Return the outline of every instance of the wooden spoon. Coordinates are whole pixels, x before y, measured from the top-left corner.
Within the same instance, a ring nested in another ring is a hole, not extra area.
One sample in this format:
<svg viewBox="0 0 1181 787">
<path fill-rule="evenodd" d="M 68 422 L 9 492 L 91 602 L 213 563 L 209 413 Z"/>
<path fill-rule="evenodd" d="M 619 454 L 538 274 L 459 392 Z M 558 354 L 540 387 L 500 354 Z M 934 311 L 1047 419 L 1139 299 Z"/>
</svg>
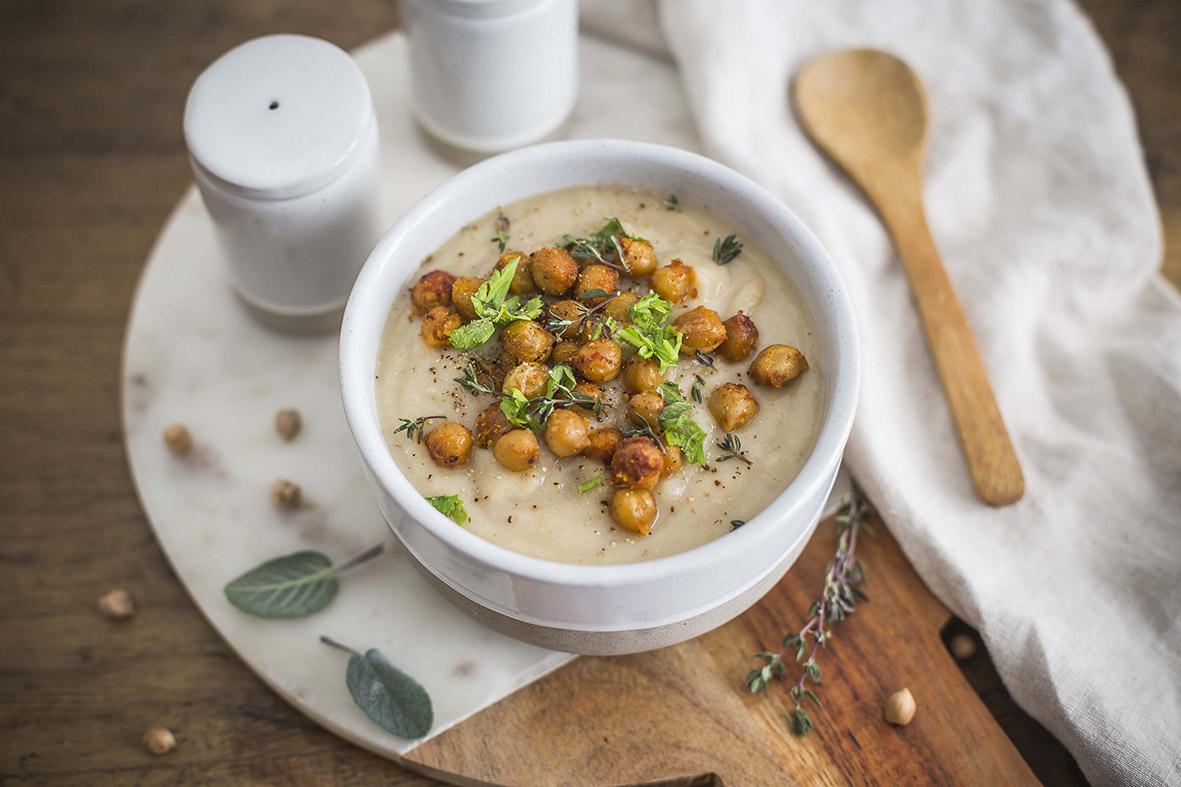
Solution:
<svg viewBox="0 0 1181 787">
<path fill-rule="evenodd" d="M 928 119 L 925 93 L 917 76 L 904 62 L 886 52 L 864 49 L 835 52 L 809 61 L 798 73 L 794 86 L 795 104 L 808 134 L 854 178 L 876 206 L 897 245 L 921 319 L 921 323 L 945 393 L 977 495 L 986 503 L 999 506 L 1014 503 L 1023 496 L 1024 480 L 1019 461 L 1003 421 L 963 310 L 948 278 L 927 225 L 922 202 L 922 163 L 927 139 Z"/>
</svg>

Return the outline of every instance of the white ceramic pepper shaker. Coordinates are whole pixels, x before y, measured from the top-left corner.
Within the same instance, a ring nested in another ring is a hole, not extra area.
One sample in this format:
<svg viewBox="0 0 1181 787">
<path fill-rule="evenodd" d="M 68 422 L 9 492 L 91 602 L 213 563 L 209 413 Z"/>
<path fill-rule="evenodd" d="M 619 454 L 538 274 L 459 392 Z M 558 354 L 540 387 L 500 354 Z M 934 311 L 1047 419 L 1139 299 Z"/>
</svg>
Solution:
<svg viewBox="0 0 1181 787">
<path fill-rule="evenodd" d="M 226 53 L 200 75 L 189 94 L 184 117 L 184 132 L 195 177 L 216 229 L 234 287 L 249 305 L 278 318 L 310 318 L 335 312 L 343 306 L 358 271 L 385 228 L 386 218 L 376 117 L 367 81 L 351 57 L 333 44 L 307 36 L 277 35 L 252 40 Z"/>
<path fill-rule="evenodd" d="M 401 0 L 401 13 L 409 47 L 415 113 L 422 126 L 435 137 L 455 147 L 481 152 L 497 152 L 539 141 L 555 131 L 571 113 L 578 91 L 578 39 L 577 0 Z"/>
</svg>

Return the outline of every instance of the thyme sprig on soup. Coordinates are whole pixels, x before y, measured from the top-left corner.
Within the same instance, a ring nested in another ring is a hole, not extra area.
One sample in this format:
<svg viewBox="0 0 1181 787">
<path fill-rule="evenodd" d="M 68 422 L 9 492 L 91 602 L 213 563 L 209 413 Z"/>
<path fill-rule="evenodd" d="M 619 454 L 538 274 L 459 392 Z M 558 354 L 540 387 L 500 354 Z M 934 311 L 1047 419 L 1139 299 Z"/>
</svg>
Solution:
<svg viewBox="0 0 1181 787">
<path fill-rule="evenodd" d="M 376 385 L 380 419 L 392 455 L 415 488 L 430 500 L 461 501 L 469 530 L 508 549 L 570 564 L 634 562 L 674 554 L 706 543 L 756 515 L 795 478 L 815 443 L 822 411 L 823 369 L 813 321 L 800 295 L 780 266 L 730 222 L 696 203 L 677 199 L 673 211 L 667 194 L 613 185 L 561 190 L 518 201 L 469 224 L 432 255 L 391 309 L 379 354 Z"/>
</svg>

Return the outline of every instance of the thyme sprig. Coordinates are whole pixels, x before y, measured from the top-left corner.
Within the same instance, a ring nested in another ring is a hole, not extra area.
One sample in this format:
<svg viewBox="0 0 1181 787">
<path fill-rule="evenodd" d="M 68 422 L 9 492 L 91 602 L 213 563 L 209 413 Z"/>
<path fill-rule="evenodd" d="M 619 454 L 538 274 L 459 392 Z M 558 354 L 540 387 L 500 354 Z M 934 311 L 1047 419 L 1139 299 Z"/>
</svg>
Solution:
<svg viewBox="0 0 1181 787">
<path fill-rule="evenodd" d="M 826 568 L 824 586 L 820 599 L 813 603 L 809 611 L 809 619 L 799 631 L 791 633 L 784 639 L 782 649 L 776 653 L 765 651 L 755 656 L 767 660 L 762 667 L 747 674 L 745 681 L 752 694 L 763 691 L 772 678 L 782 678 L 785 671 L 784 657 L 794 652 L 795 661 L 801 664 L 802 672 L 789 692 L 795 707 L 792 719 L 793 731 L 800 736 L 807 735 L 815 725 L 804 706 L 805 699 L 810 699 L 819 707 L 823 707 L 818 697 L 808 686 L 809 682 L 818 687 L 821 683 L 821 671 L 816 659 L 818 648 L 827 645 L 833 635 L 832 626 L 853 612 L 856 604 L 868 598 L 858 586 L 868 579 L 864 564 L 856 558 L 858 535 L 863 532 L 872 535 L 874 531 L 865 520 L 872 511 L 872 507 L 857 487 L 842 500 L 843 512 L 835 518 L 839 533 L 836 553 Z"/>
<path fill-rule="evenodd" d="M 694 360 L 712 370 L 716 370 L 715 361 L 713 357 L 706 353 L 700 350 L 695 350 L 694 355 Z"/>
<path fill-rule="evenodd" d="M 737 240 L 736 234 L 730 234 L 723 239 L 719 237 L 715 242 L 712 258 L 719 265 L 725 265 L 729 263 L 742 252 L 743 244 Z"/>
<path fill-rule="evenodd" d="M 592 289 L 579 294 L 574 302 L 578 306 L 579 314 L 575 319 L 560 318 L 551 313 L 548 318 L 544 327 L 551 333 L 563 335 L 565 331 L 573 326 L 575 334 L 581 332 L 587 319 L 602 309 L 613 300 L 621 295 L 621 292 L 610 293 L 601 289 Z M 603 300 L 593 306 L 586 306 L 582 301 L 603 297 Z"/>
<path fill-rule="evenodd" d="M 447 416 L 440 415 L 420 417 L 412 420 L 404 418 L 399 419 L 400 425 L 391 433 L 395 435 L 404 431 L 409 438 L 421 445 L 424 435 L 424 426 L 429 420 L 443 419 Z"/>
<path fill-rule="evenodd" d="M 676 194 L 670 194 L 661 204 L 669 211 L 675 211 L 679 210 L 679 200 Z"/>
<path fill-rule="evenodd" d="M 693 383 L 690 390 L 691 394 L 691 399 L 696 403 L 703 403 L 703 396 L 702 391 L 707 382 L 703 378 L 700 374 L 695 374 Z"/>
<path fill-rule="evenodd" d="M 479 380 L 474 363 L 469 363 L 462 378 L 452 378 L 463 387 L 476 392 L 492 395 L 501 399 L 501 409 L 510 422 L 519 427 L 539 431 L 554 410 L 560 408 L 567 409 L 576 405 L 592 410 L 597 416 L 601 411 L 601 402 L 593 396 L 574 391 L 575 380 L 572 370 L 565 364 L 559 364 L 552 368 L 545 395 L 528 398 L 518 389 L 514 388 L 507 392 L 495 389 Z"/>
<path fill-rule="evenodd" d="M 498 244 L 498 249 L 501 254 L 505 252 L 510 235 L 511 222 L 500 209 L 495 224 L 496 236 L 490 239 L 491 242 Z"/>
<path fill-rule="evenodd" d="M 746 457 L 739 437 L 733 433 L 727 432 L 723 441 L 716 444 L 718 448 L 722 449 L 725 453 L 715 461 L 720 463 L 732 459 L 740 460 L 750 466 L 754 463 Z"/>
</svg>

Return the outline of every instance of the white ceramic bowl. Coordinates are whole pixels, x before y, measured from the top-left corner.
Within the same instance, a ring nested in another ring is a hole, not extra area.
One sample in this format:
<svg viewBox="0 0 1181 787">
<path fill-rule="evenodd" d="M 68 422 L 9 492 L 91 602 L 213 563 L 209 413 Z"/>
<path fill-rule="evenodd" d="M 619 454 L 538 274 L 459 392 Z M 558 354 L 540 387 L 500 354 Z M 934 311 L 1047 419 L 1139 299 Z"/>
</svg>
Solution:
<svg viewBox="0 0 1181 787">
<path fill-rule="evenodd" d="M 345 310 L 340 349 L 342 395 L 346 416 L 385 519 L 427 577 L 464 611 L 500 632 L 548 648 L 585 654 L 618 654 L 652 649 L 685 640 L 724 623 L 754 603 L 784 575 L 813 532 L 840 463 L 853 418 L 859 387 L 859 353 L 855 322 L 845 288 L 823 248 L 802 222 L 767 191 L 719 163 L 675 148 L 615 140 L 587 140 L 540 145 L 497 156 L 465 170 L 421 199 L 387 231 L 361 270 Z M 472 534 L 435 510 L 402 474 L 388 450 L 378 421 L 374 386 L 376 358 L 388 311 L 424 259 L 468 222 L 500 206 L 539 193 L 578 185 L 627 184 L 655 189 L 701 203 L 730 218 L 784 267 L 803 295 L 818 327 L 826 369 L 824 419 L 815 449 L 796 479 L 763 511 L 738 530 L 690 551 L 656 560 L 623 565 L 583 566 L 552 562 L 512 552 Z"/>
</svg>

